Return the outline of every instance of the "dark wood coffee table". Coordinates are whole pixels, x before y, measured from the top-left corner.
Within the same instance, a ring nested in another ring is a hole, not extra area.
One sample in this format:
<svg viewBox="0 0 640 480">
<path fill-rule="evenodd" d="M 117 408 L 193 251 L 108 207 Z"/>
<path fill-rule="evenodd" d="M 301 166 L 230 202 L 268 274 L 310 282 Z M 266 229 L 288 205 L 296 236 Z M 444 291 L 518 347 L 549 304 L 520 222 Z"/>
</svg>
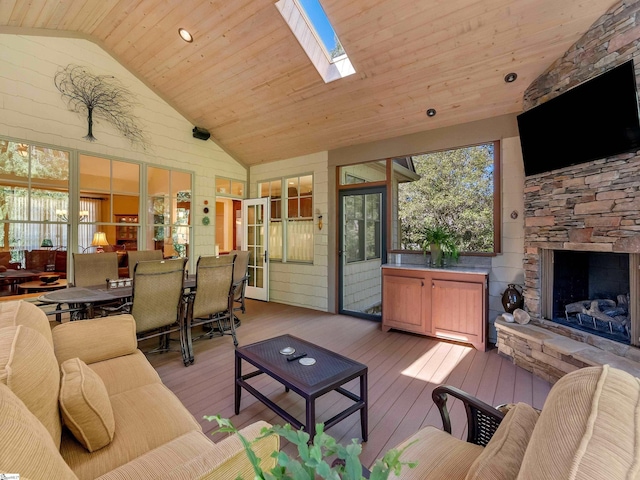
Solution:
<svg viewBox="0 0 640 480">
<path fill-rule="evenodd" d="M 352 400 L 353 404 L 324 423 L 327 429 L 359 410 L 361 423 L 362 441 L 368 440 L 367 384 L 367 366 L 314 344 L 290 335 L 283 335 L 274 338 L 237 348 L 235 352 L 235 413 L 239 414 L 242 388 L 251 394 L 296 428 L 304 428 L 313 440 L 316 425 L 315 400 L 328 392 L 336 391 Z M 304 398 L 306 403 L 306 416 L 305 423 L 301 422 L 249 384 L 247 380 L 264 373 L 283 384 L 286 391 L 292 390 Z M 287 361 L 288 356 L 278 352 L 286 347 L 296 348 L 292 357 L 306 352 L 306 358 L 315 358 L 316 364 L 307 366 L 300 364 L 298 360 Z M 360 382 L 360 394 L 356 395 L 341 386 L 359 376 Z M 242 359 L 259 369 L 248 374 L 242 375 Z"/>
</svg>

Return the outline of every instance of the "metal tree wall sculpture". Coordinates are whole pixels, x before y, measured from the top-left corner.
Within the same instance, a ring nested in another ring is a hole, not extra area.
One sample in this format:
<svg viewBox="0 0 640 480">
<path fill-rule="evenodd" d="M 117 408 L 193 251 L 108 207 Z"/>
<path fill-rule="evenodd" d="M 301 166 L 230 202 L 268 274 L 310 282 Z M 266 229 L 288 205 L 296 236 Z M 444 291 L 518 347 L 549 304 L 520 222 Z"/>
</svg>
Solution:
<svg viewBox="0 0 640 480">
<path fill-rule="evenodd" d="M 93 117 L 100 118 L 110 123 L 120 132 L 134 144 L 139 144 L 146 149 L 146 143 L 144 133 L 137 125 L 139 120 L 131 113 L 136 103 L 134 95 L 114 77 L 107 75 L 94 75 L 83 67 L 71 64 L 63 68 L 59 68 L 54 78 L 54 83 L 66 101 L 70 110 L 82 114 L 86 112 L 88 124 L 88 133 L 84 138 L 90 141 L 96 140 L 93 134 Z"/>
</svg>

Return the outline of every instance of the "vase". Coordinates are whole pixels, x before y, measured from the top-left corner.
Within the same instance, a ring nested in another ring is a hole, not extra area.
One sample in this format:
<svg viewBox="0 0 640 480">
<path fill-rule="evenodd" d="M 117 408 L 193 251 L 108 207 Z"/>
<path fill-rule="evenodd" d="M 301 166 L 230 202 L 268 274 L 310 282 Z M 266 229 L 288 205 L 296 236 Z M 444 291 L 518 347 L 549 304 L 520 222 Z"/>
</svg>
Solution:
<svg viewBox="0 0 640 480">
<path fill-rule="evenodd" d="M 430 267 L 442 267 L 444 264 L 444 259 L 442 250 L 441 245 L 437 244 L 430 244 Z"/>
<path fill-rule="evenodd" d="M 515 284 L 508 284 L 508 288 L 504 292 L 502 296 L 502 303 L 504 308 L 507 313 L 513 313 L 517 308 L 522 308 L 524 304 L 524 298 L 521 292 L 517 288 Z"/>
</svg>

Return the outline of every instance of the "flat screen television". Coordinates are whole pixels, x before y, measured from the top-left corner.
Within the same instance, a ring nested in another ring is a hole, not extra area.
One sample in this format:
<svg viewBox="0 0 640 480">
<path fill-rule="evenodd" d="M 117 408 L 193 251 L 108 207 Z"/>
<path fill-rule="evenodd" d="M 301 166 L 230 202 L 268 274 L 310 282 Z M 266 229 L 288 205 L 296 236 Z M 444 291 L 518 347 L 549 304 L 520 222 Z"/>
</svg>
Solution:
<svg viewBox="0 0 640 480">
<path fill-rule="evenodd" d="M 640 126 L 634 64 L 632 60 L 580 84 L 556 97 L 517 116 L 525 172 L 526 176 L 533 175 L 629 151 L 640 149 Z"/>
</svg>

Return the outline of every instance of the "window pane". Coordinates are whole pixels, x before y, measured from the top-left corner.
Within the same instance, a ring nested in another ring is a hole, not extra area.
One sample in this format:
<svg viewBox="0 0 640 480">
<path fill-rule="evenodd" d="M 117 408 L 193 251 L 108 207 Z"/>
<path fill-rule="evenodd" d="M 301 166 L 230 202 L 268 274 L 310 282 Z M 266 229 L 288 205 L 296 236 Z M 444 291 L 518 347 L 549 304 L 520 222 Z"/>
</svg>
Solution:
<svg viewBox="0 0 640 480">
<path fill-rule="evenodd" d="M 183 172 L 171 171 L 171 184 L 172 196 L 176 198 L 181 195 L 181 201 L 187 200 L 186 199 L 185 195 L 189 194 L 190 199 L 191 185 L 191 174 Z"/>
<path fill-rule="evenodd" d="M 419 179 L 397 176 L 393 179 L 398 183 L 398 210 L 397 215 L 400 222 L 400 248 L 404 249 L 421 250 L 421 232 L 426 227 L 443 227 L 451 231 L 456 237 L 458 250 L 470 252 L 494 252 L 494 214 L 493 210 L 494 188 L 494 143 L 481 145 L 410 157 Z"/>
<path fill-rule="evenodd" d="M 313 220 L 299 220 L 297 221 L 291 221 L 287 222 L 287 261 L 300 261 L 309 262 L 313 261 Z"/>
<path fill-rule="evenodd" d="M 216 193 L 226 194 L 230 193 L 231 189 L 231 181 L 228 179 L 220 178 L 216 178 L 215 185 L 216 183 Z"/>
<path fill-rule="evenodd" d="M 43 147 L 31 146 L 31 175 L 32 183 L 51 185 L 63 189 L 68 190 L 69 152 L 58 150 Z"/>
<path fill-rule="evenodd" d="M 340 167 L 340 184 L 343 185 L 364 183 L 386 181 L 386 161 L 380 161 L 370 162 L 347 166 Z"/>
<path fill-rule="evenodd" d="M 17 143 L 4 140 L 0 140 L 0 178 L 18 182 L 26 182 L 29 174 L 29 148 L 27 144 Z"/>
<path fill-rule="evenodd" d="M 344 239 L 346 262 L 348 263 L 365 260 L 365 255 L 364 242 L 365 234 L 364 209 L 365 205 L 362 195 L 351 195 L 344 198 L 345 206 Z"/>
<path fill-rule="evenodd" d="M 170 182 L 170 171 L 168 170 L 148 166 L 147 169 L 147 187 L 149 195 L 162 195 L 169 194 Z"/>
<path fill-rule="evenodd" d="M 273 260 L 282 260 L 283 256 L 283 234 L 282 225 L 283 225 L 281 221 L 270 221 L 269 226 L 269 257 Z"/>
<path fill-rule="evenodd" d="M 243 197 L 244 197 L 244 192 L 245 186 L 244 182 L 235 181 L 231 181 L 231 191 L 232 195 Z"/>
<path fill-rule="evenodd" d="M 111 188 L 111 161 L 107 159 L 81 155 L 79 160 L 80 180 L 80 186 L 81 190 L 109 192 Z"/>
<path fill-rule="evenodd" d="M 127 162 L 113 161 L 112 164 L 112 187 L 114 191 L 125 193 L 133 193 L 138 194 L 140 190 L 140 166 L 136 164 Z"/>
</svg>

